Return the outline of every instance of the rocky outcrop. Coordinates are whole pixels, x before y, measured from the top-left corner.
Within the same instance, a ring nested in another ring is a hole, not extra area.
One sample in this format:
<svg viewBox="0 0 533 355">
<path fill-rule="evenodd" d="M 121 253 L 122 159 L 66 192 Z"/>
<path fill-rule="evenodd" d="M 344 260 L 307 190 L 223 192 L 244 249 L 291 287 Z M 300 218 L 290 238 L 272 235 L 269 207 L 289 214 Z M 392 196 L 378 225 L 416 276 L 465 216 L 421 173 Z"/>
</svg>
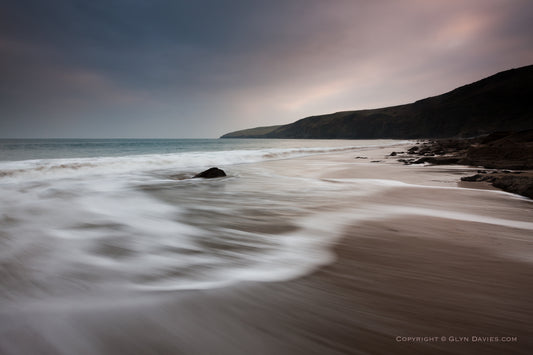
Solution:
<svg viewBox="0 0 533 355">
<path fill-rule="evenodd" d="M 516 133 L 500 132 L 488 136 L 484 138 L 477 144 L 473 145 L 466 150 L 464 160 L 470 165 L 477 165 L 492 169 L 511 169 L 518 170 L 533 169 L 533 130 L 529 130 Z"/>
<path fill-rule="evenodd" d="M 467 139 L 444 139 L 429 141 L 419 145 L 414 146 L 408 150 L 409 156 L 401 159 L 407 164 L 415 164 L 426 163 L 438 165 L 445 164 L 457 164 L 477 166 L 482 166 L 489 169 L 503 169 L 522 170 L 533 169 L 533 129 L 519 132 L 497 132 L 493 134 L 485 136 Z"/>
<path fill-rule="evenodd" d="M 415 164 L 426 163 L 436 165 L 449 164 L 457 164 L 475 166 L 481 166 L 488 169 L 505 169 L 501 171 L 486 172 L 481 170 L 474 176 L 462 177 L 461 181 L 469 181 L 488 182 L 499 189 L 533 198 L 533 172 L 528 170 L 533 170 L 533 129 L 519 132 L 498 132 L 485 136 L 467 139 L 446 139 L 430 141 L 414 146 L 408 150 L 409 155 L 404 155 L 398 160 L 407 164 Z"/>
<path fill-rule="evenodd" d="M 475 175 L 461 178 L 462 181 L 485 182 L 492 183 L 493 186 L 508 192 L 514 193 L 531 198 L 533 198 L 533 173 L 530 172 L 495 171 L 497 172 L 479 172 Z"/>
<path fill-rule="evenodd" d="M 206 170 L 200 173 L 195 175 L 194 178 L 206 178 L 208 179 L 213 178 L 217 178 L 226 176 L 225 172 L 222 170 L 216 167 L 212 167 L 212 168 Z"/>
<path fill-rule="evenodd" d="M 492 184 L 496 187 L 506 191 L 514 193 L 531 198 L 533 199 L 533 175 L 508 175 L 500 176 L 495 179 Z"/>
</svg>

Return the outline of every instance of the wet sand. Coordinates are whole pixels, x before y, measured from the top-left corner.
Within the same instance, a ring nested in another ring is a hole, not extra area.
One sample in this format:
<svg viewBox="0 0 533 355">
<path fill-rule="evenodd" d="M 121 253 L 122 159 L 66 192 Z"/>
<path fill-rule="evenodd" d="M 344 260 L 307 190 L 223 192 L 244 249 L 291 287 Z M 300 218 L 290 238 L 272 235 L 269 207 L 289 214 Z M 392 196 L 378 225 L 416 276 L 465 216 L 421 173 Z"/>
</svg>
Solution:
<svg viewBox="0 0 533 355">
<path fill-rule="evenodd" d="M 307 276 L 286 282 L 248 283 L 212 290 L 167 292 L 116 300 L 115 306 L 100 309 L 78 307 L 62 312 L 28 310 L 18 317 L 4 316 L 1 323 L 0 351 L 7 354 L 284 354 L 530 354 L 533 347 L 533 280 L 532 201 L 497 191 L 456 188 L 459 177 L 470 172 L 464 167 L 405 167 L 386 156 L 393 148 L 263 163 L 266 168 L 297 175 L 301 173 L 325 179 L 346 178 L 374 178 L 402 181 L 407 186 L 397 187 L 365 198 L 369 206 L 400 208 L 403 212 L 391 217 L 361 221 L 345 227 L 344 235 L 333 247 L 338 260 Z M 295 164 L 302 165 L 302 170 L 294 169 Z M 448 213 L 434 215 L 439 209 Z M 368 159 L 354 159 L 357 154 Z"/>
</svg>

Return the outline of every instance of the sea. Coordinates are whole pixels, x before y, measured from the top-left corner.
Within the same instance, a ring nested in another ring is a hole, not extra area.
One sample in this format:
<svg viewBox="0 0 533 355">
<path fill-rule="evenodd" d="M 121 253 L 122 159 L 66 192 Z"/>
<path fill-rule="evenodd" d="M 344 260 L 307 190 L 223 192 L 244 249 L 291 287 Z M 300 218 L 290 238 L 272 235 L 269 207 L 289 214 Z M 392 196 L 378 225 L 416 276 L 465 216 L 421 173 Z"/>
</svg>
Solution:
<svg viewBox="0 0 533 355">
<path fill-rule="evenodd" d="M 299 277 L 335 259 L 330 250 L 331 241 L 340 236 L 347 219 L 328 210 L 328 203 L 351 200 L 372 191 L 372 183 L 348 185 L 334 181 L 280 173 L 264 167 L 265 162 L 338 152 L 358 152 L 375 147 L 399 144 L 393 140 L 288 140 L 248 139 L 2 139 L 0 143 L 0 255 L 1 272 L 0 305 L 5 306 L 24 307 L 30 304 L 47 306 L 47 302 L 82 300 L 85 296 L 137 291 L 141 292 L 209 289 L 247 281 L 277 281 Z M 228 176 L 218 179 L 193 179 L 193 175 L 211 167 L 224 169 Z"/>
</svg>

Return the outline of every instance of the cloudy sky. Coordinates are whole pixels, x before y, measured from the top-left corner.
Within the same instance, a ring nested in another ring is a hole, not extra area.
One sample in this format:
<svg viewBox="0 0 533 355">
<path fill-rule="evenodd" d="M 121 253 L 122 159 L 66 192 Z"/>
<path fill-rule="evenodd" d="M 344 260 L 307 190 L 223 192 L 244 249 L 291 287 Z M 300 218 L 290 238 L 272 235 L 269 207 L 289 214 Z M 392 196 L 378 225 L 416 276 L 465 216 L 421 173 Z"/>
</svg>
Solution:
<svg viewBox="0 0 533 355">
<path fill-rule="evenodd" d="M 401 104 L 439 94 L 506 69 L 533 64 L 533 1 L 527 0 L 295 0 L 235 1 L 65 0 L 3 0 L 0 6 L 0 137 L 159 138 L 217 137 L 229 131 L 257 126 L 289 123 L 306 116 L 346 110 L 372 108 Z"/>
</svg>

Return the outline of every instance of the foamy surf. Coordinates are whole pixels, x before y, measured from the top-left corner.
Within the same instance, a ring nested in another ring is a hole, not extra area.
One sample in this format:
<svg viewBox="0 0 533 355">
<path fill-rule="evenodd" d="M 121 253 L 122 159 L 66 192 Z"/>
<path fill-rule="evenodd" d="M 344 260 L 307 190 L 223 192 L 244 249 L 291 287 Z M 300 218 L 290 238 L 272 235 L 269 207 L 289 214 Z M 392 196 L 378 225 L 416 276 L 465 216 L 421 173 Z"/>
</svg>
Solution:
<svg viewBox="0 0 533 355">
<path fill-rule="evenodd" d="M 0 183 L 2 179 L 17 178 L 36 178 L 41 179 L 63 177 L 77 177 L 88 174 L 106 174 L 135 173 L 151 171 L 159 169 L 173 169 L 173 171 L 184 171 L 212 166 L 222 166 L 252 163 L 271 160 L 292 158 L 312 155 L 351 151 L 369 149 L 377 145 L 351 145 L 342 147 L 295 148 L 283 149 L 272 148 L 268 149 L 257 149 L 222 151 L 196 151 L 177 153 L 134 155 L 114 157 L 99 157 L 56 159 L 48 159 L 13 161 L 0 161 Z M 398 143 L 387 143 L 393 145 Z"/>
<path fill-rule="evenodd" d="M 514 215 L 495 216 L 502 208 L 505 195 L 489 192 L 420 186 L 385 178 L 321 178 L 322 159 L 286 160 L 296 157 L 330 153 L 356 152 L 372 148 L 375 144 L 349 146 L 276 149 L 244 149 L 220 152 L 215 151 L 67 159 L 33 160 L 0 163 L 2 171 L 14 171 L 0 178 L 0 260 L 3 266 L 0 302 L 4 307 L 47 309 L 48 304 L 73 306 L 77 303 L 91 302 L 95 307 L 109 307 L 105 297 L 147 294 L 162 291 L 213 289 L 245 282 L 276 282 L 302 277 L 334 261 L 333 245 L 349 231 L 352 236 L 358 237 L 358 227 L 373 221 L 389 223 L 414 216 L 484 224 L 504 228 L 533 229 L 533 225 L 522 216 L 516 220 Z M 229 175 L 225 178 L 210 180 L 172 178 L 176 174 L 186 176 L 212 165 L 223 167 Z M 456 197 L 441 206 L 439 198 L 447 199 L 450 193 Z M 478 207 L 468 205 L 471 200 L 481 201 Z M 370 169 L 364 163 L 356 168 Z M 353 163 L 347 160 L 343 168 Z"/>
<path fill-rule="evenodd" d="M 337 183 L 313 178 L 306 179 L 275 176 L 261 169 L 248 169 L 252 163 L 320 154 L 368 149 L 376 145 L 398 143 L 369 141 L 361 145 L 345 142 L 343 146 L 327 146 L 307 147 L 240 149 L 225 151 L 189 151 L 178 153 L 8 161 L 0 162 L 0 212 L 2 228 L 0 258 L 6 270 L 0 297 L 17 303 L 105 292 L 128 289 L 155 290 L 177 290 L 219 287 L 243 281 L 279 281 L 298 277 L 332 261 L 334 257 L 327 245 L 342 234 L 344 219 L 334 224 L 324 202 L 329 199 L 340 200 L 346 197 L 345 188 Z M 228 169 L 229 177 L 214 181 L 172 179 L 173 174 L 191 174 L 214 164 Z M 352 188 L 350 195 L 354 197 L 371 194 L 384 188 L 378 183 Z M 325 231 L 320 225 L 329 225 Z"/>
<path fill-rule="evenodd" d="M 43 299 L 76 295 L 80 292 L 97 292 L 104 290 L 132 288 L 144 290 L 180 290 L 219 287 L 243 281 L 279 281 L 299 277 L 335 259 L 328 245 L 341 235 L 346 222 L 345 218 L 334 218 L 324 205 L 325 199 L 340 199 L 347 194 L 338 183 L 310 179 L 303 184 L 302 179 L 278 177 L 272 190 L 268 190 L 271 177 L 241 174 L 237 178 L 214 181 L 196 181 L 189 183 L 163 181 L 146 185 L 137 178 L 125 182 L 123 176 L 76 179 L 57 179 L 52 183 L 12 185 L 2 196 L 5 203 L 0 207 L 0 213 L 3 217 L 4 233 L 1 257 L 4 264 L 21 273 L 10 274 L 3 282 L 3 298 L 21 300 Z M 372 189 L 355 189 L 351 196 L 368 195 Z M 383 189 L 378 182 L 375 191 Z"/>
</svg>

